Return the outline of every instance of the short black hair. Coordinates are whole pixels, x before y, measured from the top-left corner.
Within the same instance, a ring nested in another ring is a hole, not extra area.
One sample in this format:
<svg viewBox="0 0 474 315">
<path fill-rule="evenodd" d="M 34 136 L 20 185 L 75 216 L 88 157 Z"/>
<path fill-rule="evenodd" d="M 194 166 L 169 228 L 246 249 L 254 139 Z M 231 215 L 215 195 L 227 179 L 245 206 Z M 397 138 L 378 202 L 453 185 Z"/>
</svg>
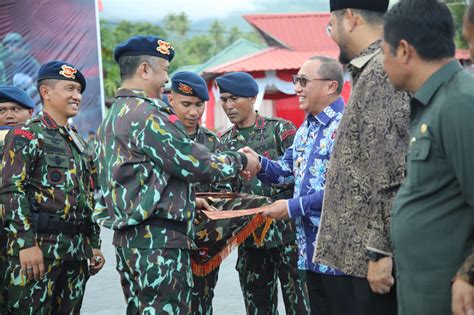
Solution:
<svg viewBox="0 0 474 315">
<path fill-rule="evenodd" d="M 315 56 L 310 58 L 310 60 L 316 60 L 320 62 L 318 73 L 321 77 L 333 80 L 338 83 L 337 94 L 341 94 L 343 88 L 344 82 L 344 76 L 341 64 L 336 60 L 332 58 L 324 56 Z"/>
<path fill-rule="evenodd" d="M 383 20 L 384 13 L 375 11 L 372 11 L 360 9 L 352 9 L 353 12 L 362 16 L 366 23 L 372 25 L 382 25 L 384 22 L 384 18 Z"/>
<path fill-rule="evenodd" d="M 155 62 L 156 57 L 145 55 L 140 55 L 138 56 L 123 56 L 119 58 L 118 63 L 120 70 L 120 76 L 122 81 L 133 77 L 139 65 L 144 62 L 148 63 L 150 66 L 154 67 L 156 63 Z"/>
<path fill-rule="evenodd" d="M 389 45 L 393 52 L 401 40 L 405 40 L 416 49 L 417 53 L 423 60 L 432 61 L 455 56 L 455 45 L 454 40 L 455 32 L 455 28 L 452 15 L 446 4 L 438 0 L 401 0 L 392 7 L 384 16 L 385 23 L 384 28 L 384 39 Z"/>
<path fill-rule="evenodd" d="M 354 13 L 360 15 L 364 19 L 367 24 L 376 26 L 377 25 L 382 25 L 384 22 L 384 13 L 373 11 L 366 10 L 362 9 L 351 9 Z M 348 9 L 341 9 L 339 10 L 333 11 L 333 12 L 338 20 L 341 17 L 346 13 Z"/>
<path fill-rule="evenodd" d="M 52 86 L 53 88 L 58 81 L 57 79 L 42 79 L 37 82 L 37 90 L 40 97 L 41 103 L 43 103 L 43 98 L 40 91 L 40 87 L 44 85 L 52 88 Z"/>
</svg>

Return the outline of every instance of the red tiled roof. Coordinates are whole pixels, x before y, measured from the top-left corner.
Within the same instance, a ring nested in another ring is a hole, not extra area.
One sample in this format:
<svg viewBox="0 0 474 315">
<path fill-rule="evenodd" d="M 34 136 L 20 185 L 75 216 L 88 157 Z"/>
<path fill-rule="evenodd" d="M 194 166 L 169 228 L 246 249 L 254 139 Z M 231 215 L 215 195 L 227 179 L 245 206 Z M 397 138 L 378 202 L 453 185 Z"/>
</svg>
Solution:
<svg viewBox="0 0 474 315">
<path fill-rule="evenodd" d="M 209 69 L 206 69 L 205 73 L 210 73 L 217 74 L 236 71 L 253 72 L 257 71 L 278 70 L 284 70 L 299 69 L 304 62 L 309 58 L 316 55 L 324 55 L 335 58 L 338 56 L 338 51 L 330 50 L 308 51 L 293 51 L 282 48 L 269 48 L 262 51 Z"/>
<path fill-rule="evenodd" d="M 268 36 L 292 50 L 303 51 L 320 51 L 322 50 L 329 51 L 333 50 L 338 51 L 338 47 L 326 33 L 326 25 L 329 23 L 330 13 L 298 13 L 296 14 L 269 14 L 247 15 L 243 16 L 248 22 L 260 32 Z M 271 46 L 276 46 L 273 44 L 267 40 L 267 43 Z"/>
</svg>

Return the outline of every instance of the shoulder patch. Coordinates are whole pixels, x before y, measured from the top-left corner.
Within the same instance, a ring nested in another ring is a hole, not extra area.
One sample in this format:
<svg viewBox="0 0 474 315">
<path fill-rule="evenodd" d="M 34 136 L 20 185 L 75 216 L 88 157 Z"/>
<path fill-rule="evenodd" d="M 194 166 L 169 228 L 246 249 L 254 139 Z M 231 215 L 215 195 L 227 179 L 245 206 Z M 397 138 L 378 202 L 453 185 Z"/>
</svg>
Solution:
<svg viewBox="0 0 474 315">
<path fill-rule="evenodd" d="M 179 119 L 176 115 L 172 114 L 173 115 L 169 115 L 168 118 L 169 121 L 174 124 L 177 122 L 175 121 L 179 121 Z"/>
<path fill-rule="evenodd" d="M 14 131 L 14 135 L 16 136 L 20 136 L 27 139 L 31 141 L 32 140 L 34 139 L 34 135 L 30 131 L 22 129 L 15 129 Z"/>
<path fill-rule="evenodd" d="M 281 140 L 283 141 L 287 138 L 296 134 L 296 130 L 292 129 L 293 130 L 288 130 L 284 132 L 281 136 Z"/>
</svg>

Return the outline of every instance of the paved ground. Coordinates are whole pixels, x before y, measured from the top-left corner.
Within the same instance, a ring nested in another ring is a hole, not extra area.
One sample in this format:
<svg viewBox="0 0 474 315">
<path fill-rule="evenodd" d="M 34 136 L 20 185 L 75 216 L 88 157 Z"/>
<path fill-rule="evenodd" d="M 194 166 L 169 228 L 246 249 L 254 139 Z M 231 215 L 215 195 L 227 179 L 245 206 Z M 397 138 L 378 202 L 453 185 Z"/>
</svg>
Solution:
<svg viewBox="0 0 474 315">
<path fill-rule="evenodd" d="M 91 278 L 88 282 L 84 301 L 81 314 L 88 315 L 112 315 L 125 314 L 125 305 L 123 295 L 120 287 L 119 276 L 115 269 L 115 262 L 114 249 L 111 244 L 112 240 L 112 232 L 104 228 L 102 232 L 103 245 L 102 249 L 107 261 L 103 270 L 96 276 Z M 220 270 L 218 283 L 214 300 L 214 315 L 245 315 L 244 305 L 239 283 L 238 275 L 234 268 L 237 257 L 235 250 L 223 263 Z M 280 295 L 279 302 L 279 310 L 280 314 L 284 314 L 284 306 Z"/>
</svg>

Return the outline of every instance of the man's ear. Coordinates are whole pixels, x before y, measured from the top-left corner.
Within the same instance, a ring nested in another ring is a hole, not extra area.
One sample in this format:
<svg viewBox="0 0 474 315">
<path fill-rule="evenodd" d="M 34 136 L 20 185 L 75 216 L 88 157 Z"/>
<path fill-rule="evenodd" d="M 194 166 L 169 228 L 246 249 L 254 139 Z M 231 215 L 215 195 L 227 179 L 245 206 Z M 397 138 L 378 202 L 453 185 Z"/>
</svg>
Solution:
<svg viewBox="0 0 474 315">
<path fill-rule="evenodd" d="M 140 63 L 136 70 L 136 75 L 145 80 L 149 78 L 149 75 L 151 71 L 151 69 L 148 63 L 147 62 L 143 62 L 141 63 Z"/>
<path fill-rule="evenodd" d="M 416 53 L 416 51 L 413 46 L 409 44 L 406 40 L 402 39 L 399 43 L 396 50 L 397 54 L 397 56 L 404 65 L 406 65 L 412 60 Z"/>
<path fill-rule="evenodd" d="M 50 90 L 51 90 L 49 86 L 45 85 L 41 85 L 39 89 L 39 92 L 43 100 L 50 100 Z"/>
</svg>

